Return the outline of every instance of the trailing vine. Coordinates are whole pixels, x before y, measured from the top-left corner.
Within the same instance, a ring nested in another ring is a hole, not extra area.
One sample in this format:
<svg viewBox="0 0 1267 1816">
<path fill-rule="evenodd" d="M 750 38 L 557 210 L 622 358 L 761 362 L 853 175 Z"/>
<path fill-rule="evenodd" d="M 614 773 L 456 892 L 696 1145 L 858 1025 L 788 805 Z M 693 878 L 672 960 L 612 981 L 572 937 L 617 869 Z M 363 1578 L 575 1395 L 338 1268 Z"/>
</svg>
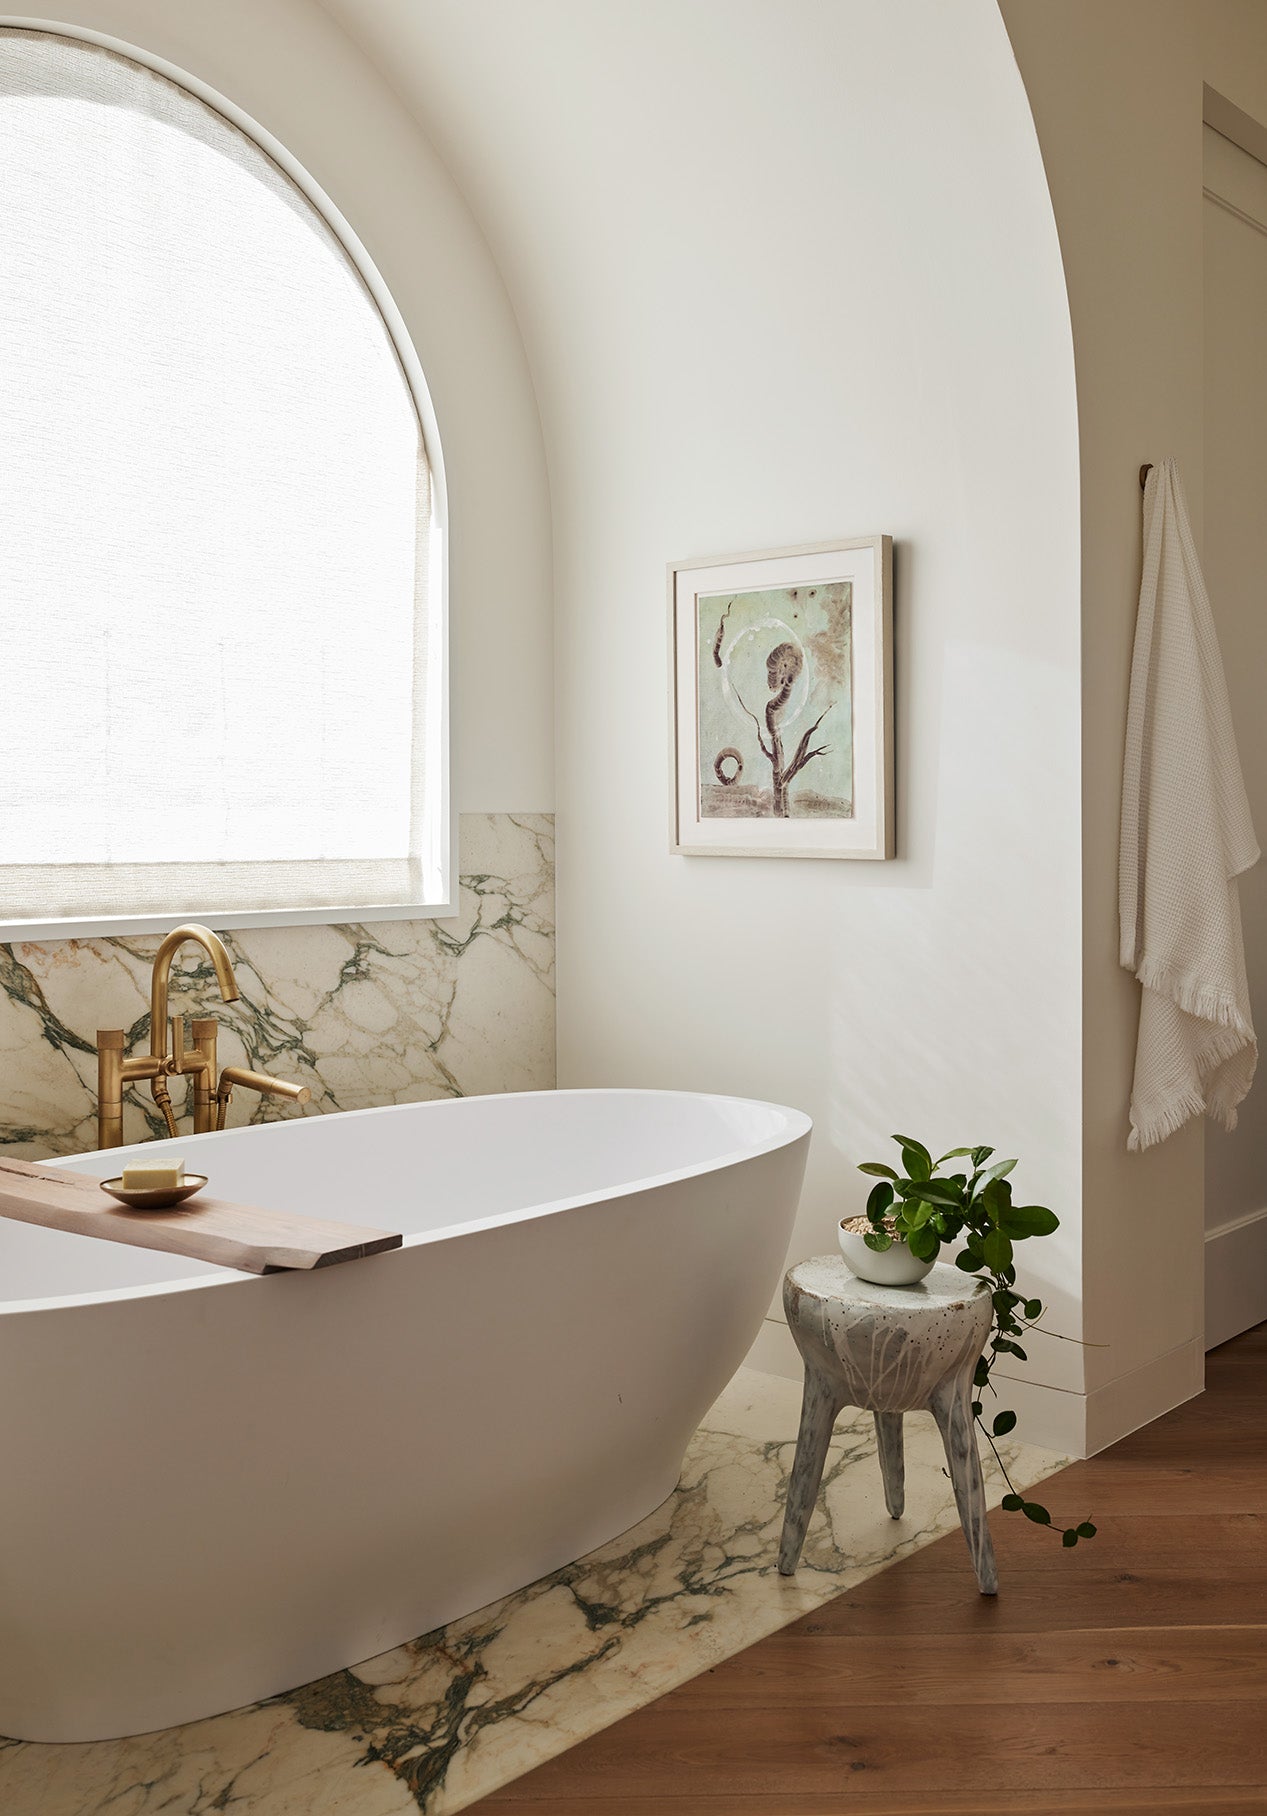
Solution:
<svg viewBox="0 0 1267 1816">
<path fill-rule="evenodd" d="M 1015 1158 L 990 1162 L 996 1150 L 987 1146 L 953 1148 L 934 1162 L 927 1147 L 911 1138 L 895 1134 L 906 1171 L 905 1176 L 879 1161 L 861 1164 L 859 1170 L 878 1179 L 869 1196 L 865 1210 L 872 1229 L 863 1237 L 868 1248 L 881 1253 L 902 1240 L 917 1259 L 934 1261 L 943 1244 L 963 1240 L 954 1265 L 987 1281 L 993 1308 L 992 1334 L 975 1370 L 974 1388 L 998 1396 L 990 1374 L 1000 1355 L 1028 1361 L 1019 1339 L 1038 1325 L 1046 1310 L 1042 1300 L 1017 1293 L 1013 1245 L 1022 1240 L 1049 1235 L 1059 1227 L 1059 1218 L 1043 1205 L 1015 1205 L 1008 1176 L 1017 1164 Z M 1018 1420 L 1013 1410 L 1000 1411 L 987 1426 L 982 1398 L 972 1400 L 973 1419 L 991 1447 L 1008 1489 L 1001 1503 L 1004 1510 L 1019 1512 L 1034 1523 L 1060 1533 L 1065 1549 L 1095 1536 L 1096 1528 L 1089 1520 L 1063 1527 L 1056 1525 L 1046 1507 L 1016 1492 L 994 1440 L 1012 1432 Z M 945 1175 L 939 1169 L 956 1158 L 970 1161 L 970 1169 Z"/>
</svg>

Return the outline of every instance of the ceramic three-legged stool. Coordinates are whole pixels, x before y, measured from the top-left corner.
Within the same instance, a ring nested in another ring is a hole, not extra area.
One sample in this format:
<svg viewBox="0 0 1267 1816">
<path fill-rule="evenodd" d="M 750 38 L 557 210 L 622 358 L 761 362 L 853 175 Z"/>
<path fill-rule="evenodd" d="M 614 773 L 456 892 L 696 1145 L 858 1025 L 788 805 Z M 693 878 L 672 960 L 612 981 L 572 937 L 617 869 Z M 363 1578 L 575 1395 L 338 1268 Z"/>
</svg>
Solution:
<svg viewBox="0 0 1267 1816">
<path fill-rule="evenodd" d="M 819 1489 L 833 1423 L 844 1405 L 873 1411 L 887 1508 L 895 1520 L 904 1510 L 903 1413 L 910 1410 L 930 1409 L 942 1434 L 958 1511 L 980 1588 L 985 1595 L 997 1592 L 997 1576 L 971 1408 L 975 1367 L 991 1328 L 992 1304 L 987 1286 L 950 1266 L 938 1265 L 917 1285 L 893 1288 L 856 1279 L 839 1257 L 822 1256 L 792 1267 L 784 1282 L 784 1303 L 788 1322 L 804 1362 L 804 1397 L 795 1459 L 788 1492 L 778 1565 L 781 1574 L 795 1572 Z"/>
</svg>

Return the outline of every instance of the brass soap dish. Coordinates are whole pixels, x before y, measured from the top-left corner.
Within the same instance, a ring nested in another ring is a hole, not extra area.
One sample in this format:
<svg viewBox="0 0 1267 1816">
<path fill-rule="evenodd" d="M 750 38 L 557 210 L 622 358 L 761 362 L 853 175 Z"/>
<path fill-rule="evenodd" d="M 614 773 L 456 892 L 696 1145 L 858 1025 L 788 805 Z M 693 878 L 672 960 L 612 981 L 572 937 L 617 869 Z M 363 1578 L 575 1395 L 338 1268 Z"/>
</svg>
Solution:
<svg viewBox="0 0 1267 1816">
<path fill-rule="evenodd" d="M 121 1176 L 99 1181 L 101 1189 L 129 1208 L 136 1210 L 162 1210 L 171 1208 L 190 1198 L 208 1184 L 207 1176 L 188 1174 L 181 1185 L 174 1187 L 125 1188 Z"/>
</svg>

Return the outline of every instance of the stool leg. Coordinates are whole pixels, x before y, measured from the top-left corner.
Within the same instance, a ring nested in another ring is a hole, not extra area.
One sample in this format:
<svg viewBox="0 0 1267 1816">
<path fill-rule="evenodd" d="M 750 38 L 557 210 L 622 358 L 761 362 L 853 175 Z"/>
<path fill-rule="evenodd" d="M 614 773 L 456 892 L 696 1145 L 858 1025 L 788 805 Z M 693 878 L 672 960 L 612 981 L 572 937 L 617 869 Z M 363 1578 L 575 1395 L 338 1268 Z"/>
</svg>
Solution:
<svg viewBox="0 0 1267 1816">
<path fill-rule="evenodd" d="M 778 1573 L 789 1576 L 795 1572 L 802 1550 L 809 1520 L 820 1488 L 827 1451 L 835 1419 L 843 1403 L 828 1382 L 806 1365 L 802 1406 L 795 1458 L 788 1489 L 778 1562 Z"/>
<path fill-rule="evenodd" d="M 880 1466 L 884 1485 L 886 1508 L 893 1519 L 900 1519 L 904 1511 L 904 1453 L 902 1412 L 877 1412 L 874 1415 Z"/>
<path fill-rule="evenodd" d="M 980 1591 L 988 1596 L 997 1593 L 997 1574 L 992 1541 L 987 1524 L 984 1487 L 971 1410 L 971 1373 L 965 1371 L 942 1380 L 931 1394 L 930 1407 L 942 1435 L 961 1524 L 969 1548 Z"/>
</svg>

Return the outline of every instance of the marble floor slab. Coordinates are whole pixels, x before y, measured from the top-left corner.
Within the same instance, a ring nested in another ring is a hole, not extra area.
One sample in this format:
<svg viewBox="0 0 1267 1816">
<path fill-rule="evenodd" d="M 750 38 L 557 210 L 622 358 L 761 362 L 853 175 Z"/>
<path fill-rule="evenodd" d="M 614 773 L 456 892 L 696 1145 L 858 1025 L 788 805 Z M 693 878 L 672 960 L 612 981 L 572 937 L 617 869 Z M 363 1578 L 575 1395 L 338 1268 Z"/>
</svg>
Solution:
<svg viewBox="0 0 1267 1816">
<path fill-rule="evenodd" d="M 779 1578 L 775 1558 L 799 1409 L 799 1387 L 784 1379 L 742 1369 L 711 1411 L 690 1447 L 679 1487 L 663 1505 L 628 1533 L 548 1578 L 403 1647 L 265 1703 L 172 1730 L 122 1741 L 62 1747 L 0 1741 L 0 1810 L 11 1816 L 338 1816 L 441 1816 L 456 1811 L 953 1528 L 957 1522 L 938 1435 L 928 1414 L 907 1417 L 907 1512 L 897 1523 L 885 1512 L 870 1415 L 841 1415 L 829 1455 L 824 1489 L 795 1578 Z M 1030 1487 L 1068 1460 L 1026 1445 L 1000 1444 L 1015 1484 Z M 991 1459 L 986 1476 L 991 1505 L 1004 1489 Z M 962 1593 L 978 1594 L 965 1548 Z"/>
</svg>

